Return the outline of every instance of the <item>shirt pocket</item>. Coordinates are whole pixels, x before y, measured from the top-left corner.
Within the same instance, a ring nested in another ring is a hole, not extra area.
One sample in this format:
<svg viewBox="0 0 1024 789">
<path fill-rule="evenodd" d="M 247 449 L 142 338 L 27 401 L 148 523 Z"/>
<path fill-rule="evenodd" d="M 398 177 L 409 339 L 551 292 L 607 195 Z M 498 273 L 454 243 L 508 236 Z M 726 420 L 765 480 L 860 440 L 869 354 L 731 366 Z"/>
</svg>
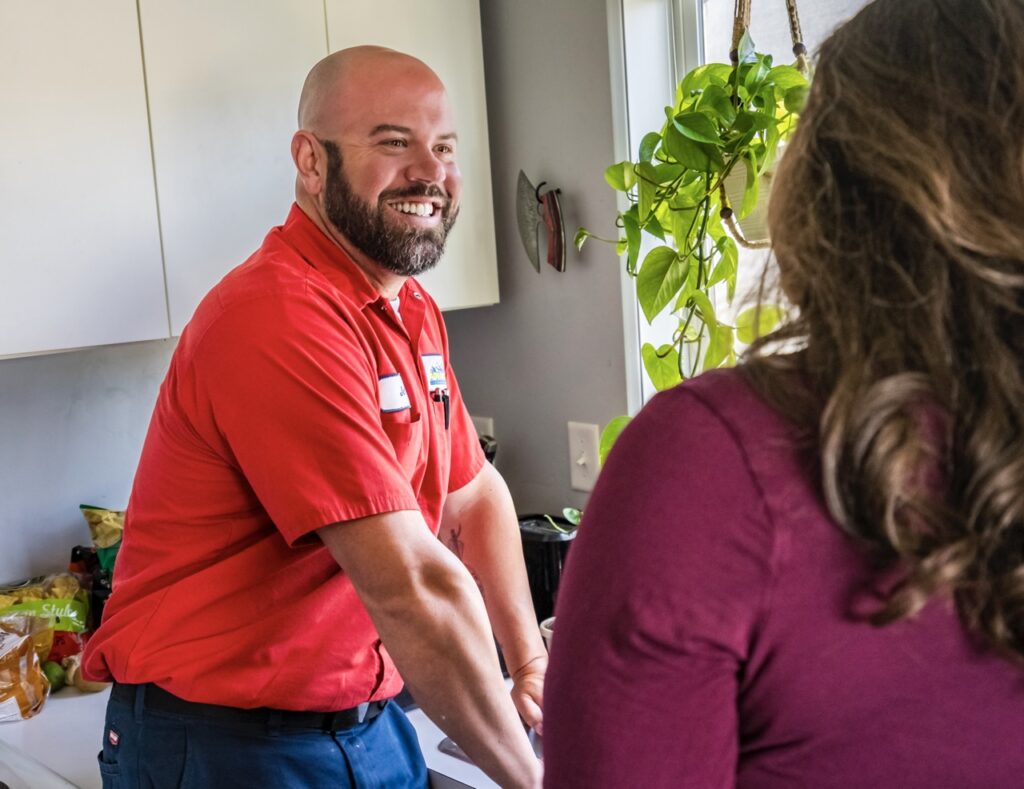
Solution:
<svg viewBox="0 0 1024 789">
<path fill-rule="evenodd" d="M 394 449 L 396 458 L 410 481 L 412 481 L 421 458 L 423 439 L 423 425 L 420 413 L 407 408 L 400 411 L 381 413 L 382 426 Z"/>
</svg>

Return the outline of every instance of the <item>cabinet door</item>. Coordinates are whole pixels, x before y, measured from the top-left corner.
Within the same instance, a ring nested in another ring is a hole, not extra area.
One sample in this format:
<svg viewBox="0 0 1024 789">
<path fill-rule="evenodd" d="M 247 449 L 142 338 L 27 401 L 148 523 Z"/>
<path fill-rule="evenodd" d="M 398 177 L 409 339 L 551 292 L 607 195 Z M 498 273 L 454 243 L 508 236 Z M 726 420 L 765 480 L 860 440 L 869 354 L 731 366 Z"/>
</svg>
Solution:
<svg viewBox="0 0 1024 789">
<path fill-rule="evenodd" d="M 0 356 L 168 337 L 168 326 L 137 14 L 135 0 L 94 0 L 84 3 L 55 0 L 0 0 L 0 304 Z"/>
<path fill-rule="evenodd" d="M 226 272 L 241 262 L 259 246 L 270 227 L 283 223 L 294 197 L 294 167 L 289 153 L 300 91 L 309 68 L 327 54 L 322 0 L 140 0 L 142 34 L 147 72 L 157 186 L 164 243 L 172 333 L 179 334 L 201 298 Z"/>
<path fill-rule="evenodd" d="M 328 41 L 331 52 L 361 44 L 376 44 L 403 51 L 426 62 L 445 83 L 454 109 L 459 137 L 459 164 L 464 177 L 463 195 L 459 218 L 447 244 L 445 255 L 434 270 L 420 278 L 443 310 L 497 303 L 498 299 L 497 265 L 479 6 L 476 0 L 326 0 Z"/>
</svg>

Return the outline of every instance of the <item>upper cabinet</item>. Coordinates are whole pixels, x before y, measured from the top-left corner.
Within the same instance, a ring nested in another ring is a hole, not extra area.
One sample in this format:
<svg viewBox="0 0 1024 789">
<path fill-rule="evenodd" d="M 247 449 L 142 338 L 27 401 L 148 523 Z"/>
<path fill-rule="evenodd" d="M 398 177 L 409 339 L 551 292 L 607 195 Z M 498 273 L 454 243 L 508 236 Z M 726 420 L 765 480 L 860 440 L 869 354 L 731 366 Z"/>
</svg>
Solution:
<svg viewBox="0 0 1024 789">
<path fill-rule="evenodd" d="M 178 336 L 202 297 L 227 271 L 243 261 L 259 246 L 268 230 L 284 221 L 294 197 L 295 172 L 290 153 L 300 90 L 309 67 L 327 54 L 322 0 L 139 0 L 146 71 L 172 333 Z"/>
<path fill-rule="evenodd" d="M 3 308 L 0 312 L 0 356 L 168 337 L 168 326 L 139 33 L 134 0 L 91 0 L 87 4 L 57 0 L 0 0 L 0 278 Z"/>
<path fill-rule="evenodd" d="M 344 0 L 326 0 L 328 45 L 332 52 L 358 44 L 376 44 L 406 52 L 428 63 L 444 82 L 453 105 L 458 135 L 458 160 L 464 180 L 459 217 L 446 245 L 445 255 L 434 270 L 419 277 L 443 310 L 492 304 L 498 301 L 497 265 L 480 17 L 478 0 L 379 0 L 375 2 Z"/>
<path fill-rule="evenodd" d="M 57 0 L 0 0 L 0 275 L 3 309 L 0 313 L 0 357 L 169 337 L 180 333 L 204 293 L 259 246 L 267 231 L 284 220 L 294 196 L 294 168 L 289 154 L 299 95 L 307 70 L 330 51 L 358 44 L 382 44 L 417 55 L 435 69 L 449 89 L 458 123 L 460 164 L 465 180 L 460 216 L 438 268 L 422 279 L 443 309 L 494 304 L 498 289 L 478 0 L 307 0 L 99 0 L 76 4 Z"/>
</svg>

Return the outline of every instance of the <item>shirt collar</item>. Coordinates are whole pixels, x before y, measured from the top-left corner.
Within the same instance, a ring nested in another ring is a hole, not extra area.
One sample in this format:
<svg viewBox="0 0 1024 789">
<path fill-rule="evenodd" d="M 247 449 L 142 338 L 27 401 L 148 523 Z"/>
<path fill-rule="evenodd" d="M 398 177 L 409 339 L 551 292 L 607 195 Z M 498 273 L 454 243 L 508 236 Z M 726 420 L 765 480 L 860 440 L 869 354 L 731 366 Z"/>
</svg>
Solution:
<svg viewBox="0 0 1024 789">
<path fill-rule="evenodd" d="M 356 301 L 360 308 L 384 300 L 365 274 L 342 248 L 322 231 L 298 205 L 294 203 L 281 230 L 284 240 L 291 246 L 312 266 L 324 275 L 333 285 Z M 404 294 L 410 283 L 407 279 L 400 292 Z"/>
</svg>

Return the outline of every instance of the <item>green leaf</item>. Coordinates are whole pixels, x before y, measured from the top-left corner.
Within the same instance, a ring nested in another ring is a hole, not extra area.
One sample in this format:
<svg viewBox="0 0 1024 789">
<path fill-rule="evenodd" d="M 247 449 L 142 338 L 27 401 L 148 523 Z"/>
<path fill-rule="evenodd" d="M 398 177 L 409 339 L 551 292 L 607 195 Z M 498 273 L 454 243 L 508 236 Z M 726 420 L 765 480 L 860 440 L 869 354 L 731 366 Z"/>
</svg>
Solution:
<svg viewBox="0 0 1024 789">
<path fill-rule="evenodd" d="M 635 176 L 632 163 L 628 161 L 624 161 L 612 165 L 607 168 L 604 174 L 606 182 L 614 189 L 618 191 L 627 192 L 632 189 L 635 183 Z"/>
<path fill-rule="evenodd" d="M 757 204 L 759 196 L 759 184 L 758 173 L 756 165 L 749 156 L 743 156 L 743 164 L 746 170 L 746 174 L 745 187 L 741 205 L 737 213 L 739 218 L 743 218 L 748 216 L 753 211 Z"/>
<path fill-rule="evenodd" d="M 770 304 L 764 304 L 742 311 L 736 318 L 736 331 L 738 339 L 745 344 L 749 344 L 772 331 L 778 324 L 782 317 L 782 310 L 778 305 Z"/>
<path fill-rule="evenodd" d="M 681 165 L 677 164 L 664 163 L 655 166 L 656 181 L 661 185 L 666 185 L 670 184 L 674 181 L 683 173 L 685 168 Z"/>
<path fill-rule="evenodd" d="M 741 110 L 737 115 L 732 130 L 744 133 L 752 131 L 757 132 L 768 128 L 777 123 L 776 118 L 772 115 L 764 112 L 760 112 Z"/>
<path fill-rule="evenodd" d="M 664 242 L 666 240 L 664 230 L 656 214 L 652 214 L 643 229 L 648 233 L 653 236 Z"/>
<path fill-rule="evenodd" d="M 704 146 L 684 135 L 674 123 L 666 129 L 664 140 L 664 149 L 675 161 L 687 168 L 702 172 L 711 171 L 711 160 Z"/>
<path fill-rule="evenodd" d="M 658 186 L 655 166 L 649 162 L 641 162 L 635 166 L 638 186 L 639 218 L 641 224 L 645 223 L 654 203 Z"/>
<path fill-rule="evenodd" d="M 733 355 L 734 339 L 733 328 L 720 324 L 713 327 L 709 326 L 710 340 L 703 361 L 702 369 L 707 370 L 716 368 Z"/>
<path fill-rule="evenodd" d="M 695 106 L 699 110 L 706 114 L 712 113 L 724 127 L 730 127 L 736 119 L 736 109 L 733 105 L 730 95 L 724 87 L 717 85 L 710 85 L 703 92 Z"/>
<path fill-rule="evenodd" d="M 584 228 L 580 227 L 577 230 L 574 237 L 574 245 L 578 251 L 580 251 L 585 241 L 591 234 Z"/>
<path fill-rule="evenodd" d="M 679 371 L 679 353 L 675 346 L 665 344 L 656 350 L 652 344 L 646 343 L 642 346 L 641 353 L 644 367 L 651 382 L 659 392 L 672 387 L 681 382 L 682 378 Z"/>
<path fill-rule="evenodd" d="M 582 511 L 576 508 L 571 507 L 567 507 L 562 510 L 562 516 L 574 526 L 579 526 L 582 518 Z"/>
<path fill-rule="evenodd" d="M 672 299 L 682 286 L 688 272 L 689 261 L 679 261 L 676 250 L 666 246 L 659 246 L 650 251 L 645 258 L 639 272 L 637 282 L 637 296 L 646 318 L 650 323 Z"/>
<path fill-rule="evenodd" d="M 603 430 L 600 438 L 599 453 L 600 464 L 603 466 L 616 440 L 632 419 L 627 416 L 620 416 L 613 419 L 607 424 Z"/>
<path fill-rule="evenodd" d="M 677 91 L 677 105 L 682 103 L 689 99 L 693 92 L 697 90 L 703 90 L 712 85 L 724 86 L 728 83 L 731 66 L 719 63 L 710 63 L 698 67 L 686 74 L 679 84 Z"/>
<path fill-rule="evenodd" d="M 709 331 L 713 332 L 718 325 L 716 314 L 708 296 L 705 292 L 698 290 L 692 293 L 691 297 L 698 310 L 700 316 L 703 321 L 708 327 Z"/>
<path fill-rule="evenodd" d="M 754 61 L 757 57 L 755 50 L 755 45 L 749 33 L 749 29 L 745 29 L 737 48 L 738 58 L 738 63 L 742 64 Z"/>
<path fill-rule="evenodd" d="M 755 53 L 753 60 L 748 64 L 741 67 L 741 79 L 750 96 L 755 96 L 759 91 L 769 72 L 769 68 L 765 61 L 765 57 Z"/>
<path fill-rule="evenodd" d="M 622 214 L 622 219 L 623 227 L 626 237 L 628 257 L 627 258 L 627 272 L 632 276 L 636 276 L 636 265 L 641 245 L 641 233 L 637 216 L 638 209 L 637 206 L 633 206 L 626 212 Z"/>
<path fill-rule="evenodd" d="M 639 161 L 644 162 L 650 162 L 658 145 L 661 143 L 661 135 L 656 132 L 650 132 L 643 137 L 639 147 Z"/>
<path fill-rule="evenodd" d="M 797 69 L 790 65 L 780 65 L 772 68 L 767 75 L 766 81 L 771 83 L 784 92 L 794 87 L 805 86 L 808 84 L 805 76 Z"/>
<path fill-rule="evenodd" d="M 724 281 L 730 283 L 734 289 L 738 266 L 738 248 L 733 239 L 727 236 L 722 236 L 715 242 L 720 254 L 719 260 L 713 269 L 707 283 L 708 288 Z"/>
<path fill-rule="evenodd" d="M 797 86 L 786 91 L 784 99 L 784 105 L 788 111 L 798 114 L 802 112 L 806 103 L 809 90 L 808 86 Z"/>
<path fill-rule="evenodd" d="M 690 235 L 695 234 L 699 228 L 696 222 L 698 211 L 697 207 L 688 209 L 673 209 L 671 217 L 671 231 L 678 247 L 685 249 L 690 246 Z"/>
<path fill-rule="evenodd" d="M 696 141 L 718 147 L 721 143 L 717 124 L 703 112 L 684 112 L 676 115 L 673 120 L 675 127 L 685 136 Z"/>
</svg>

